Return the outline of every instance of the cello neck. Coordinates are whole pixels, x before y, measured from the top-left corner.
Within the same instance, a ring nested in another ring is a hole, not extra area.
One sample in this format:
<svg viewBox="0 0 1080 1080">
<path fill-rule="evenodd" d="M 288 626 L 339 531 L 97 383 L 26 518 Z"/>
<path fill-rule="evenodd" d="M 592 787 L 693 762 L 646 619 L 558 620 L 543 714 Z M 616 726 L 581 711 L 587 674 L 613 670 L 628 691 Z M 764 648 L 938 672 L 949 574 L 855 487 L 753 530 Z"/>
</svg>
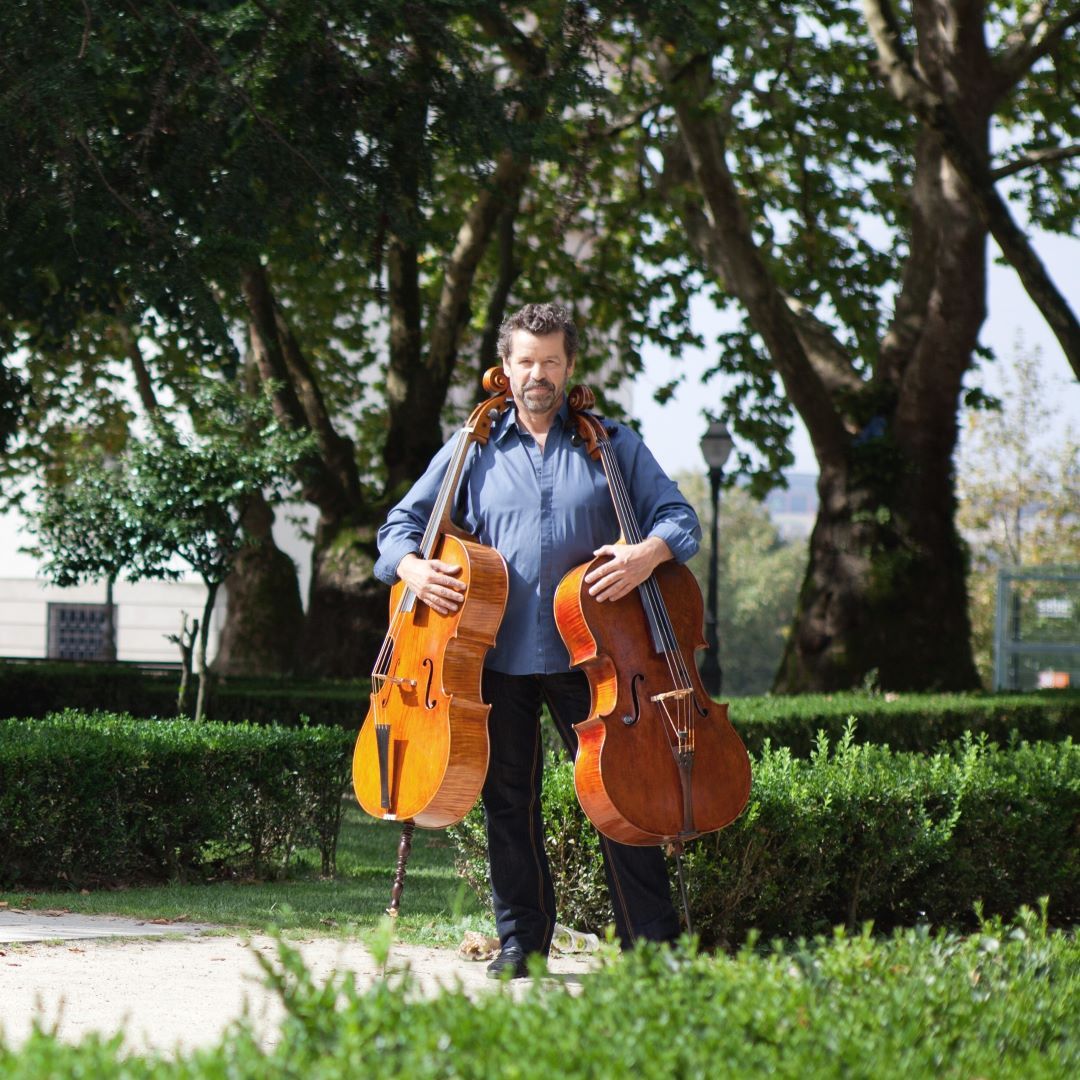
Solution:
<svg viewBox="0 0 1080 1080">
<path fill-rule="evenodd" d="M 509 395 L 509 382 L 501 366 L 494 366 L 485 373 L 483 385 L 494 396 L 476 406 L 457 435 L 451 457 L 420 544 L 419 558 L 430 559 L 441 536 L 448 534 L 462 536 L 468 535 L 452 521 L 452 512 L 463 470 L 473 443 L 482 445 L 487 442 L 494 422 L 507 407 Z M 403 591 L 400 611 L 412 611 L 416 597 L 410 588 Z"/>
</svg>

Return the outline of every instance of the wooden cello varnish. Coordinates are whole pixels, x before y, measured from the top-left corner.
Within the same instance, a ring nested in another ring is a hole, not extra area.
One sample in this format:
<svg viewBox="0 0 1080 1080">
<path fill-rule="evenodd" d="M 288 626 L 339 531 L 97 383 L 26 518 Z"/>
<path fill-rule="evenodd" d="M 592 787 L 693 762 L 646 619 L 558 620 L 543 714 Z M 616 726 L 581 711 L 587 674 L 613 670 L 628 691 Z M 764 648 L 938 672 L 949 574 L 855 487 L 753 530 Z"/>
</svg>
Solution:
<svg viewBox="0 0 1080 1080">
<path fill-rule="evenodd" d="M 589 681 L 592 702 L 588 718 L 575 725 L 579 745 L 575 761 L 575 786 L 582 809 L 602 834 L 629 845 L 676 844 L 724 827 L 739 815 L 747 802 L 751 784 L 750 763 L 744 745 L 728 720 L 727 706 L 713 701 L 702 686 L 694 653 L 704 646 L 702 594 L 689 568 L 670 561 L 659 565 L 649 580 L 619 600 L 599 602 L 589 595 L 584 576 L 607 559 L 602 556 L 568 571 L 555 592 L 555 619 L 574 666 L 583 669 Z M 569 401 L 590 454 L 602 460 L 624 541 L 640 542 L 641 533 L 605 430 L 600 420 L 581 411 L 592 406 L 592 392 L 577 386 Z"/>
<path fill-rule="evenodd" d="M 434 828 L 449 826 L 464 817 L 478 797 L 487 772 L 489 753 L 487 721 L 490 708 L 481 699 L 482 662 L 494 642 L 505 608 L 508 589 L 507 567 L 501 555 L 455 525 L 450 518 L 464 463 L 473 442 L 486 442 L 495 417 L 506 408 L 509 383 L 500 367 L 487 372 L 484 387 L 497 396 L 477 406 L 460 434 L 421 544 L 420 558 L 439 559 L 462 568 L 458 577 L 466 586 L 463 602 L 455 613 L 444 616 L 424 604 L 401 580 L 391 589 L 389 630 L 373 670 L 369 711 L 358 736 L 353 759 L 353 789 L 362 808 L 374 817 Z"/>
</svg>

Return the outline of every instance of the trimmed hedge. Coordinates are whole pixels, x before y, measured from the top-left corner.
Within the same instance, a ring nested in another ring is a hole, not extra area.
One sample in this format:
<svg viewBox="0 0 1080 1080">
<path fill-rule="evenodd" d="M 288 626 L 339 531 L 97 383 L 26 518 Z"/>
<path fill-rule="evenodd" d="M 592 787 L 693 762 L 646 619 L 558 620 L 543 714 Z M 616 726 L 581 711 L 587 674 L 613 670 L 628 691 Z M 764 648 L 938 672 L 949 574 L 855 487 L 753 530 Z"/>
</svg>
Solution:
<svg viewBox="0 0 1080 1080">
<path fill-rule="evenodd" d="M 283 1006 L 284 1020 L 269 1049 L 256 1037 L 250 1017 L 243 1020 L 215 1045 L 183 1059 L 129 1055 L 120 1040 L 88 1036 L 80 1046 L 66 1045 L 49 1033 L 36 1031 L 18 1051 L 0 1046 L 0 1073 L 12 1080 L 34 1080 L 46 1076 L 91 1076 L 105 1080 L 191 1080 L 302 1077 L 312 1080 L 440 1080 L 445 1077 L 588 1078 L 655 1080 L 725 1076 L 962 1078 L 993 1077 L 997 1080 L 1060 1080 L 1080 1074 L 1080 1032 L 1074 1020 L 1080 1010 L 1080 945 L 1075 936 L 1049 932 L 1036 914 L 1024 910 L 1011 926 L 988 921 L 969 939 L 915 929 L 886 940 L 839 935 L 760 952 L 747 948 L 731 959 L 648 948 L 608 961 L 573 988 L 552 980 L 536 981 L 520 994 L 493 989 L 481 995 L 453 985 L 434 995 L 420 992 L 416 977 L 393 968 L 364 991 L 357 988 L 352 972 L 336 972 L 324 984 L 314 979 L 295 950 L 280 944 L 277 962 L 256 954 Z"/>
<path fill-rule="evenodd" d="M 921 921 L 960 927 L 974 925 L 976 903 L 987 913 L 1008 914 L 1047 895 L 1055 925 L 1080 920 L 1080 746 L 1072 743 L 1000 746 L 970 738 L 930 756 L 894 752 L 886 747 L 856 743 L 850 730 L 831 753 L 824 736 L 810 758 L 796 758 L 787 748 L 763 750 L 754 763 L 753 786 L 747 811 L 731 826 L 689 844 L 685 858 L 691 916 L 704 943 L 732 946 L 755 930 L 768 937 L 813 934 L 838 923 L 853 926 L 871 919 L 880 930 Z M 612 919 L 596 835 L 576 804 L 570 763 L 549 761 L 543 793 L 547 853 L 554 873 L 560 920 L 580 928 L 599 931 Z M 479 807 L 449 832 L 456 846 L 459 870 L 484 900 L 489 897 L 483 818 Z"/>
<path fill-rule="evenodd" d="M 111 882 L 158 881 L 227 874 L 266 876 L 282 873 L 296 847 L 316 845 L 321 853 L 323 873 L 333 873 L 342 805 L 341 794 L 349 774 L 354 735 L 335 728 L 286 729 L 242 724 L 193 723 L 185 720 L 138 720 L 116 714 L 66 712 L 39 719 L 5 721 L 0 728 L 0 887 L 97 885 Z"/>
<path fill-rule="evenodd" d="M 180 672 L 155 672 L 124 664 L 36 662 L 32 663 L 0 663 L 0 716 L 41 717 L 64 709 L 103 710 L 143 718 L 175 716 Z M 327 680 L 230 678 L 214 680 L 205 713 L 216 722 L 244 722 L 295 726 L 306 723 L 344 727 L 356 734 L 368 710 L 369 680 Z M 188 709 L 193 710 L 198 677 L 192 676 L 188 697 Z"/>
<path fill-rule="evenodd" d="M 1047 691 L 1024 694 L 911 694 L 893 695 L 849 693 L 734 699 L 729 704 L 730 718 L 750 752 L 759 753 L 767 742 L 788 748 L 798 757 L 810 755 L 821 730 L 834 742 L 843 736 L 850 718 L 858 720 L 853 737 L 859 742 L 886 744 L 898 751 L 932 752 L 943 742 L 953 742 L 968 733 L 1005 744 L 1013 736 L 1030 741 L 1080 740 L 1080 692 Z"/>
<path fill-rule="evenodd" d="M 888 695 L 857 693 L 731 699 L 730 718 L 751 752 L 759 752 L 766 741 L 789 747 L 796 756 L 809 755 L 819 730 L 838 740 L 850 716 L 858 717 L 856 740 L 886 744 L 897 750 L 932 751 L 943 741 L 958 740 L 967 730 L 1005 743 L 1013 732 L 1030 741 L 1080 740 L 1080 692 L 1049 691 L 1040 693 L 987 695 L 975 694 Z M 82 663 L 0 663 L 0 716 L 38 717 L 66 708 L 99 709 L 147 717 L 174 715 L 179 675 L 146 672 L 134 666 Z M 368 709 L 369 680 L 229 679 L 217 681 L 208 703 L 207 716 L 218 722 L 271 723 L 290 727 L 301 722 L 334 725 L 358 732 Z"/>
</svg>

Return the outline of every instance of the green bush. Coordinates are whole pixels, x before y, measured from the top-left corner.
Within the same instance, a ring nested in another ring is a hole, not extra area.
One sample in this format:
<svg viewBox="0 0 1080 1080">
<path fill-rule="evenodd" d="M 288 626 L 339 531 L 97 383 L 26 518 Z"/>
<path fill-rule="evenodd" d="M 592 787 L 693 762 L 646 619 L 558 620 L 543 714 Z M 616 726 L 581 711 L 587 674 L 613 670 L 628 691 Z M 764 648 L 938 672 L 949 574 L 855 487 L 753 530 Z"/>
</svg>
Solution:
<svg viewBox="0 0 1080 1080">
<path fill-rule="evenodd" d="M 90 1037 L 80 1046 L 65 1046 L 50 1035 L 36 1032 L 18 1051 L 0 1047 L 0 1075 L 18 1080 L 49 1076 L 95 1076 L 102 1080 L 230 1077 L 237 1080 L 300 1076 L 314 1080 L 425 1080 L 444 1077 L 597 1078 L 652 1080 L 732 1075 L 806 1077 L 994 1077 L 1003 1080 L 1060 1080 L 1080 1072 L 1080 1036 L 1075 1020 L 1080 1008 L 1080 944 L 1072 935 L 1050 932 L 1037 915 L 1025 909 L 1011 926 L 990 920 L 968 939 L 914 928 L 885 940 L 841 934 L 725 957 L 649 948 L 608 960 L 575 988 L 549 980 L 536 981 L 521 995 L 497 988 L 477 996 L 459 986 L 424 995 L 409 972 L 393 971 L 362 992 L 347 971 L 318 984 L 293 950 L 281 945 L 277 963 L 259 956 L 286 1014 L 271 1048 L 262 1049 L 245 1020 L 217 1045 L 180 1060 L 127 1056 L 119 1041 Z"/>
<path fill-rule="evenodd" d="M 180 671 L 150 671 L 126 664 L 37 662 L 0 664 L 0 717 L 36 718 L 65 709 L 102 710 L 144 718 L 176 716 Z M 368 709 L 368 680 L 307 680 L 296 678 L 231 678 L 214 680 L 205 714 L 216 722 L 247 722 L 293 726 L 303 723 L 340 726 L 357 733 Z M 188 715 L 194 708 L 194 680 L 188 700 Z"/>
<path fill-rule="evenodd" d="M 956 741 L 969 732 L 1005 744 L 1013 736 L 1030 741 L 1059 741 L 1069 738 L 1080 742 L 1080 693 L 1051 691 L 1025 694 L 909 694 L 891 695 L 856 693 L 819 694 L 784 697 L 763 696 L 732 699 L 729 704 L 730 719 L 751 753 L 759 753 L 766 742 L 788 748 L 800 758 L 810 755 L 820 730 L 835 742 L 843 735 L 850 717 L 857 718 L 856 741 L 889 745 L 894 750 L 931 753 L 943 742 Z"/>
<path fill-rule="evenodd" d="M 890 695 L 860 693 L 732 698 L 729 704 L 731 719 L 750 752 L 758 753 L 766 741 L 788 747 L 799 756 L 809 755 L 819 729 L 838 740 L 850 715 L 858 717 L 857 740 L 887 744 L 896 750 L 933 751 L 940 742 L 959 739 L 966 730 L 1005 743 L 1012 733 L 1030 741 L 1080 740 L 1080 693 L 1050 691 L 1041 693 L 985 695 L 974 694 Z M 0 716 L 38 717 L 67 708 L 98 709 L 148 718 L 175 715 L 179 672 L 151 672 L 126 664 L 0 662 Z M 312 724 L 338 725 L 357 733 L 368 709 L 369 681 L 234 677 L 215 681 L 206 714 L 215 721 L 296 725 L 303 716 Z"/>
<path fill-rule="evenodd" d="M 1001 747 L 984 741 L 964 740 L 931 756 L 897 753 L 885 747 L 856 743 L 850 729 L 831 754 L 824 736 L 810 758 L 797 758 L 786 748 L 764 750 L 754 762 L 752 792 L 746 812 L 730 827 L 689 844 L 684 858 L 693 926 L 707 944 L 736 944 L 754 929 L 767 936 L 810 934 L 836 924 L 855 926 L 868 919 L 883 929 L 923 920 L 955 926 L 972 925 L 976 902 L 988 913 L 1006 914 L 1047 894 L 1054 923 L 1065 924 L 1080 918 L 1080 855 L 1075 837 L 1080 818 L 1080 747 L 1071 742 Z M 561 922 L 598 932 L 611 919 L 595 833 L 577 807 L 570 763 L 549 761 L 542 795 L 548 857 L 552 865 Z M 450 832 L 457 848 L 459 870 L 483 898 L 489 895 L 482 814 L 478 808 Z"/>
<path fill-rule="evenodd" d="M 318 845 L 324 874 L 333 872 L 343 788 L 349 774 L 353 735 L 335 728 L 279 728 L 241 724 L 194 723 L 184 720 L 138 720 L 114 714 L 66 712 L 39 719 L 5 721 L 0 731 L 0 886 L 90 885 L 111 882 L 157 881 L 225 873 L 264 876 L 283 871 L 297 846 Z"/>
</svg>

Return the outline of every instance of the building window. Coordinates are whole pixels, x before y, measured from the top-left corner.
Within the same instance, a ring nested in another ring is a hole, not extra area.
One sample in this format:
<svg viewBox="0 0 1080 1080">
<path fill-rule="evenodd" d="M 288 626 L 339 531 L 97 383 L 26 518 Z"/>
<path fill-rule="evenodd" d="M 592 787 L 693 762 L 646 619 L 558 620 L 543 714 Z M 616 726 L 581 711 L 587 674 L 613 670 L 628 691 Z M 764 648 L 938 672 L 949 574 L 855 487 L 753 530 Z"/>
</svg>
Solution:
<svg viewBox="0 0 1080 1080">
<path fill-rule="evenodd" d="M 106 637 L 107 605 L 101 604 L 48 603 L 47 610 L 48 644 L 47 655 L 49 659 L 72 660 L 103 660 L 107 658 Z"/>
</svg>

